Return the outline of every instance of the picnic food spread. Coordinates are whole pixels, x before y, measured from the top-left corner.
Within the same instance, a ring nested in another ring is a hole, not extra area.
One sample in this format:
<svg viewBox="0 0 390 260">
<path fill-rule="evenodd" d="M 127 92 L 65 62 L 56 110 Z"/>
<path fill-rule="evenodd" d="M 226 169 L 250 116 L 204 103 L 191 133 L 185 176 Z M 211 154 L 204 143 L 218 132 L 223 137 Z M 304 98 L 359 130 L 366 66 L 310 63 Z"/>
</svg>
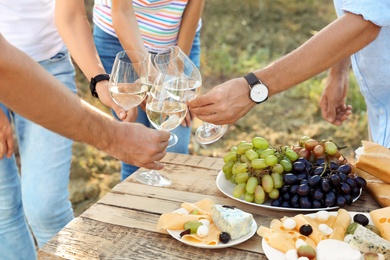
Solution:
<svg viewBox="0 0 390 260">
<path fill-rule="evenodd" d="M 390 231 L 390 207 L 371 211 L 369 214 L 354 213 L 354 216 L 344 209 L 339 209 L 334 215 L 325 211 L 320 211 L 315 214 L 307 215 L 299 214 L 292 217 L 285 217 L 281 219 L 272 219 L 270 227 L 260 226 L 257 232 L 270 246 L 285 254 L 286 259 L 296 259 L 301 256 L 307 257 L 309 259 L 330 259 L 334 260 L 339 259 L 362 259 L 362 254 L 365 258 L 364 259 L 390 259 L 390 242 L 387 237 Z M 306 233 L 302 227 L 309 227 L 311 228 Z M 369 225 L 369 217 L 371 218 L 373 225 Z M 375 258 L 368 258 L 370 256 L 374 255 Z"/>
<path fill-rule="evenodd" d="M 227 243 L 231 240 L 236 240 L 248 234 L 253 227 L 254 220 L 252 215 L 234 207 L 223 205 L 217 205 L 210 199 L 204 199 L 195 203 L 182 203 L 181 209 L 173 212 L 161 214 L 157 226 L 157 230 L 181 230 L 180 236 L 182 240 L 196 244 L 217 245 L 220 243 Z"/>
<path fill-rule="evenodd" d="M 344 207 L 352 204 L 353 200 L 359 196 L 362 188 L 366 186 L 366 180 L 354 174 L 354 168 L 341 153 L 341 148 L 330 140 L 318 140 L 303 136 L 295 147 L 286 146 L 274 147 L 263 137 L 255 137 L 249 142 L 243 141 L 236 146 L 232 147 L 228 153 L 223 158 L 225 163 L 222 169 L 226 180 L 236 185 L 232 193 L 233 197 L 257 204 L 262 204 L 268 201 L 273 207 L 298 208 L 307 209 L 311 208 Z"/>
</svg>

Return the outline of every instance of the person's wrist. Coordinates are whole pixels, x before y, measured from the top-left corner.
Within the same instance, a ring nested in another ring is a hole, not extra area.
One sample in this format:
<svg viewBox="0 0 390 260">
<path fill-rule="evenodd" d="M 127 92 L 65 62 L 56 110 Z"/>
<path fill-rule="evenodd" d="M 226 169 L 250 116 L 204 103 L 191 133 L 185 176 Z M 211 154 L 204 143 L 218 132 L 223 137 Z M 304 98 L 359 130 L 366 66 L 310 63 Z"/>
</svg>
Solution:
<svg viewBox="0 0 390 260">
<path fill-rule="evenodd" d="M 90 90 L 93 97 L 98 98 L 99 98 L 97 91 L 97 84 L 100 82 L 104 81 L 108 81 L 110 79 L 110 75 L 108 74 L 99 74 L 94 77 L 91 78 L 90 83 Z"/>
</svg>

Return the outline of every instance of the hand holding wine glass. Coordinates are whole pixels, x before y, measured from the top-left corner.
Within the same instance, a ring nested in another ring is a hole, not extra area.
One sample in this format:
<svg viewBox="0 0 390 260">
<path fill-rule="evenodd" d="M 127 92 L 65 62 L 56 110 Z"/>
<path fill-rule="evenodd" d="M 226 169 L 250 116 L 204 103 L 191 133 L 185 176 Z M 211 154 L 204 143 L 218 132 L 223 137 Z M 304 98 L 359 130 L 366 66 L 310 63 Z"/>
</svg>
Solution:
<svg viewBox="0 0 390 260">
<path fill-rule="evenodd" d="M 109 83 L 109 91 L 114 102 L 123 108 L 127 112 L 131 109 L 137 107 L 145 98 L 149 88 L 140 79 L 146 75 L 146 61 L 145 57 L 141 52 L 126 50 L 118 53 L 114 62 Z"/>
<path fill-rule="evenodd" d="M 185 117 L 188 109 L 186 104 L 180 96 L 172 95 L 164 86 L 170 85 L 171 87 L 175 86 L 180 89 L 180 83 L 178 78 L 174 79 L 161 73 L 159 73 L 149 93 L 146 103 L 146 113 L 149 120 L 156 129 L 161 130 L 170 131 L 179 126 Z M 138 171 L 133 175 L 139 182 L 155 186 L 168 186 L 171 184 L 171 180 L 154 169 L 150 171 L 142 172 Z M 174 145 L 174 143 L 169 143 L 168 147 Z M 171 138 L 169 142 L 173 142 Z"/>
<path fill-rule="evenodd" d="M 186 92 L 180 96 L 186 100 L 184 101 L 189 101 L 195 98 L 200 92 L 200 88 L 202 85 L 202 77 L 197 67 L 185 53 L 177 46 L 173 46 L 164 50 L 156 55 L 155 60 L 155 66 L 159 71 L 163 71 L 165 75 L 168 75 L 173 78 L 177 77 L 181 79 L 181 81 L 186 81 L 186 84 L 181 84 L 180 88 L 175 87 L 175 91 Z M 210 144 L 220 139 L 225 133 L 227 129 L 227 125 L 215 125 L 210 123 L 204 122 L 197 130 L 195 134 L 195 140 L 201 144 Z M 169 92 L 169 87 L 166 88 Z"/>
</svg>

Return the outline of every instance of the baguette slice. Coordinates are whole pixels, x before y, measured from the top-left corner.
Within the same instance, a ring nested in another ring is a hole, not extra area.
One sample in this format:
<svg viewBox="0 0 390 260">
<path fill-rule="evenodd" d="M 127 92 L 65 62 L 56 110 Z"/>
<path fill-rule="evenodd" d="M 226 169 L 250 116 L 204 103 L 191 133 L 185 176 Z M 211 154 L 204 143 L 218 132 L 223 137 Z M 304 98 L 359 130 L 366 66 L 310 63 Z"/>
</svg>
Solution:
<svg viewBox="0 0 390 260">
<path fill-rule="evenodd" d="M 390 184 L 386 183 L 381 180 L 362 170 L 358 169 L 356 169 L 356 173 L 359 177 L 360 176 L 366 180 L 367 184 L 366 188 L 377 202 L 383 207 L 389 207 L 390 205 Z"/>
<path fill-rule="evenodd" d="M 358 160 L 356 163 L 356 167 L 372 175 L 385 182 L 390 184 L 390 150 L 385 147 L 375 143 L 367 141 L 362 141 L 363 147 L 363 152 L 359 155 Z"/>
</svg>

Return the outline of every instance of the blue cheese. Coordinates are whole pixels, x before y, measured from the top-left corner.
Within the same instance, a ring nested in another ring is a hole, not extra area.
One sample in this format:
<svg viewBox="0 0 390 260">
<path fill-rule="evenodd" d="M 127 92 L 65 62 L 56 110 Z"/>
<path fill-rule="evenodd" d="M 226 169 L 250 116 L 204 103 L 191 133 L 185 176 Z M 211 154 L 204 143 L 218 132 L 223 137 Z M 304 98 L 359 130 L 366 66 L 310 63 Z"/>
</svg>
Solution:
<svg viewBox="0 0 390 260">
<path fill-rule="evenodd" d="M 366 228 L 359 224 L 356 229 L 350 238 L 349 243 L 352 247 L 359 249 L 362 253 L 369 252 L 380 253 L 384 255 L 386 260 L 390 259 L 390 242 L 384 239 L 376 234 L 370 230 Z"/>
<path fill-rule="evenodd" d="M 242 237 L 249 233 L 251 229 L 253 221 L 253 215 L 238 209 L 230 207 L 225 207 L 221 205 L 213 205 L 212 210 L 212 217 L 214 222 L 221 232 L 225 232 L 229 234 L 232 240 L 234 240 Z"/>
</svg>

